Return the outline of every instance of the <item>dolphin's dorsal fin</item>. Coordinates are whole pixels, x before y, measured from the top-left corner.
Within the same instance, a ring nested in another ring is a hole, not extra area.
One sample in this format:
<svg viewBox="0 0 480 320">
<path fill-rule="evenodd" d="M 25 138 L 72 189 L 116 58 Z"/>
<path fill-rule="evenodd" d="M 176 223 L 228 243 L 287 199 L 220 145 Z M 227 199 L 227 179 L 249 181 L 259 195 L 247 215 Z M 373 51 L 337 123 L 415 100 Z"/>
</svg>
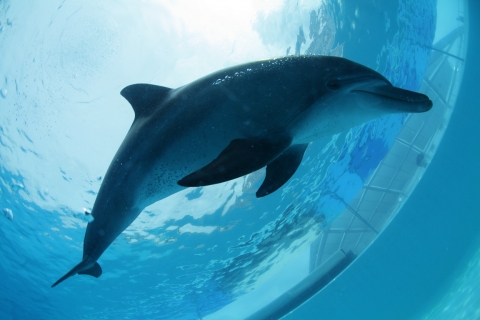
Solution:
<svg viewBox="0 0 480 320">
<path fill-rule="evenodd" d="M 297 145 L 292 145 L 281 154 L 277 158 L 267 165 L 266 170 L 266 176 L 260 188 L 256 193 L 257 199 L 272 193 L 281 187 L 291 178 L 298 168 L 303 158 L 303 156 L 309 144 L 299 144 Z"/>
<path fill-rule="evenodd" d="M 166 97 L 166 95 L 173 89 L 165 87 L 147 84 L 134 84 L 124 88 L 121 92 L 121 94 L 132 106 L 134 110 L 135 114 L 135 119 L 151 115 L 153 112 Z"/>
</svg>

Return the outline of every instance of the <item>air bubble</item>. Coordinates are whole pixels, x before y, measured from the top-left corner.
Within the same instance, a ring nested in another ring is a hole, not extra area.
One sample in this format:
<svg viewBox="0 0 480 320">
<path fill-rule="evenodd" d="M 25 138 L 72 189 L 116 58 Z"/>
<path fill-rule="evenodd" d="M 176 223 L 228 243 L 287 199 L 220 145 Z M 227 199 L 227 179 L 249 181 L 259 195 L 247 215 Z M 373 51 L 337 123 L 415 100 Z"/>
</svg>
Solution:
<svg viewBox="0 0 480 320">
<path fill-rule="evenodd" d="M 18 189 L 23 189 L 24 187 L 24 185 L 18 182 L 13 182 L 11 185 L 12 190 L 13 192 L 17 192 L 20 190 Z"/>
<path fill-rule="evenodd" d="M 83 213 L 84 214 L 80 213 L 74 213 L 74 215 L 73 216 L 78 219 L 79 219 L 88 223 L 92 223 L 90 222 L 94 221 L 94 217 L 91 214 L 90 210 L 89 210 L 85 208 L 82 209 Z"/>
<path fill-rule="evenodd" d="M 6 98 L 8 94 L 8 90 L 5 88 L 3 88 L 0 93 L 2 94 L 0 95 L 4 98 Z"/>
<path fill-rule="evenodd" d="M 8 208 L 4 208 L 3 211 L 4 215 L 8 220 L 13 221 L 14 217 L 12 210 Z"/>
</svg>

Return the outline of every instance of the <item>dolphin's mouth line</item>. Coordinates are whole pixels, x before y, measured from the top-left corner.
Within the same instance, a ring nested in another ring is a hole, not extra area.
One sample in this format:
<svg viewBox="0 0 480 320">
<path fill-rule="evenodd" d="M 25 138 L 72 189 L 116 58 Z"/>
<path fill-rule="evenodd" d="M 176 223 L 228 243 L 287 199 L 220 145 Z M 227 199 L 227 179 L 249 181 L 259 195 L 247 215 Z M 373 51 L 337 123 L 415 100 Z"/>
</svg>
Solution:
<svg viewBox="0 0 480 320">
<path fill-rule="evenodd" d="M 389 83 L 377 83 L 364 84 L 354 88 L 349 92 L 367 94 L 371 96 L 375 96 L 378 98 L 390 101 L 390 106 L 384 106 L 393 110 L 397 110 L 397 112 L 425 112 L 431 109 L 433 105 L 432 101 L 426 95 L 396 87 L 395 87 Z"/>
<path fill-rule="evenodd" d="M 358 90 L 353 90 L 350 92 L 357 92 L 366 93 L 372 95 L 378 96 L 386 98 L 393 100 L 409 103 L 421 103 L 429 101 L 429 99 L 427 98 L 416 100 L 414 100 L 406 98 L 395 97 L 391 95 L 378 93 L 379 92 L 373 92 L 366 90 L 356 89 Z"/>
<path fill-rule="evenodd" d="M 430 99 L 426 95 L 412 91 L 396 87 L 394 87 L 391 83 L 382 81 L 383 82 L 378 82 L 368 83 L 352 88 L 351 92 L 362 92 L 397 101 L 410 104 L 420 104 L 431 103 Z"/>
</svg>

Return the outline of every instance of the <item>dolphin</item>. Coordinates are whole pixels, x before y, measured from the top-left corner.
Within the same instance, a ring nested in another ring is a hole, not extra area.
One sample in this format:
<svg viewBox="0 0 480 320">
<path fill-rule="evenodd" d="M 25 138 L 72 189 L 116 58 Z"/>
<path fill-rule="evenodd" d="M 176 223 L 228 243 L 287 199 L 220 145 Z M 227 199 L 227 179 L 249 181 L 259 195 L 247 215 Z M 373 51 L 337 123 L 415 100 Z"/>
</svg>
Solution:
<svg viewBox="0 0 480 320">
<path fill-rule="evenodd" d="M 109 166 L 95 201 L 91 214 L 94 218 L 86 227 L 82 261 L 52 285 L 54 287 L 75 274 L 85 274 L 98 277 L 103 273 L 97 261 L 114 240 L 137 218 L 144 208 L 187 187 L 199 187 L 220 183 L 246 175 L 266 166 L 266 176 L 255 196 L 262 197 L 276 191 L 290 179 L 300 164 L 309 143 L 323 137 L 332 135 L 379 117 L 395 113 L 413 113 L 426 112 L 432 108 L 432 101 L 425 95 L 395 87 L 384 77 L 375 71 L 355 62 L 339 57 L 306 55 L 285 57 L 248 63 L 220 70 L 176 89 L 147 84 L 134 84 L 122 89 L 121 94 L 133 107 L 135 114 L 133 124 Z"/>
</svg>

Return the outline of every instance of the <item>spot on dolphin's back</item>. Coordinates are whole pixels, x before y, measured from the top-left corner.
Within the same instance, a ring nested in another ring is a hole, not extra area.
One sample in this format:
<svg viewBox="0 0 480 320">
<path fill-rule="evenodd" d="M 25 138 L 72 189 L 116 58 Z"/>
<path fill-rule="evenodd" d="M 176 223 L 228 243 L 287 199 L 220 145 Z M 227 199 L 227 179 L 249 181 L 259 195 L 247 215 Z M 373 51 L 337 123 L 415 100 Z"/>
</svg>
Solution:
<svg viewBox="0 0 480 320">
<path fill-rule="evenodd" d="M 135 114 L 135 119 L 142 117 L 146 117 L 151 115 L 154 111 L 161 103 L 172 89 L 165 87 L 147 84 L 134 84 L 124 88 L 121 92 L 121 94 L 132 106 L 134 110 Z"/>
</svg>

